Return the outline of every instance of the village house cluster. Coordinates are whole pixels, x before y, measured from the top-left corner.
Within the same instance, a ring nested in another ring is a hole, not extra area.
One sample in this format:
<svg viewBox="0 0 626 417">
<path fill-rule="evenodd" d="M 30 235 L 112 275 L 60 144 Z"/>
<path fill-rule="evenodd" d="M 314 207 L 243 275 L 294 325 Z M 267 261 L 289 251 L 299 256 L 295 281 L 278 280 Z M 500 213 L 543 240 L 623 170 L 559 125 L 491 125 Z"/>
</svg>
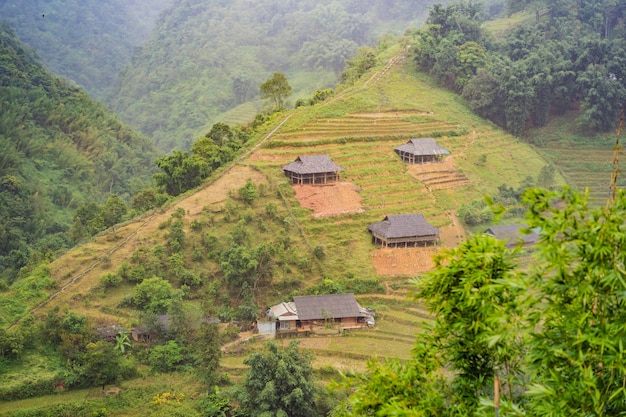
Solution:
<svg viewBox="0 0 626 417">
<path fill-rule="evenodd" d="M 265 319 L 256 323 L 259 333 L 278 337 L 304 335 L 325 330 L 341 332 L 347 330 L 374 326 L 374 312 L 360 306 L 356 300 L 354 294 L 338 294 L 294 297 L 292 302 L 282 302 L 268 308 Z M 372 242 L 383 247 L 407 247 L 436 245 L 439 240 L 440 231 L 429 223 L 422 214 L 417 213 L 389 214 L 382 220 L 370 225 L 368 229 L 372 236 Z M 295 185 L 322 185 L 331 184 L 339 181 L 342 168 L 331 160 L 328 155 L 308 155 L 299 157 L 292 162 L 282 167 L 285 175 Z M 439 146 L 433 138 L 409 139 L 406 144 L 399 146 L 394 150 L 403 161 L 409 164 L 421 164 L 441 161 L 450 152 Z"/>
</svg>

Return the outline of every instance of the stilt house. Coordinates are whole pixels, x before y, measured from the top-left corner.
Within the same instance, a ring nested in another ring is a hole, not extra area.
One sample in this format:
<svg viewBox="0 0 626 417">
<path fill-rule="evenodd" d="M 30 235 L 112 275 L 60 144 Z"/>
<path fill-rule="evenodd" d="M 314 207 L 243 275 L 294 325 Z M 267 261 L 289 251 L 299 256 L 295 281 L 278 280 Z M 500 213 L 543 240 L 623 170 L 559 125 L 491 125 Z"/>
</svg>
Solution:
<svg viewBox="0 0 626 417">
<path fill-rule="evenodd" d="M 388 215 L 382 221 L 369 225 L 368 229 L 372 235 L 372 243 L 379 244 L 383 247 L 406 247 L 435 245 L 439 239 L 440 231 L 426 221 L 423 215 L 419 214 L 399 214 L 395 215 Z"/>
<path fill-rule="evenodd" d="M 311 155 L 309 156 L 299 156 L 295 161 L 283 166 L 283 170 L 286 176 L 291 179 L 293 184 L 325 184 L 339 181 L 339 172 L 343 169 L 332 161 L 328 155 Z"/>
<path fill-rule="evenodd" d="M 400 156 L 405 163 L 412 164 L 419 164 L 435 162 L 440 162 L 445 155 L 449 155 L 449 151 L 439 146 L 436 142 L 434 138 L 421 138 L 419 139 L 410 139 L 407 143 L 395 148 L 395 152 Z"/>
</svg>

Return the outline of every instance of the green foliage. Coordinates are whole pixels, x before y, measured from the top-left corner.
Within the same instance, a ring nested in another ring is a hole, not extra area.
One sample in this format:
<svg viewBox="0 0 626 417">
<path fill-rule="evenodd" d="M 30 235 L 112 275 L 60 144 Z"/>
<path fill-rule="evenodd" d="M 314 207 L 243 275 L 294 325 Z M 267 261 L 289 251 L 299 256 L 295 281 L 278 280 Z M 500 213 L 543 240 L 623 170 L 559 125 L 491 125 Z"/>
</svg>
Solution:
<svg viewBox="0 0 626 417">
<path fill-rule="evenodd" d="M 477 399 L 489 383 L 495 369 L 502 367 L 511 373 L 510 357 L 500 354 L 494 336 L 502 337 L 501 328 L 495 324 L 499 315 L 510 305 L 519 292 L 515 289 L 502 286 L 501 282 L 509 278 L 515 265 L 510 261 L 511 255 L 503 243 L 487 235 L 477 235 L 453 249 L 440 252 L 435 258 L 435 269 L 427 274 L 418 284 L 418 298 L 424 301 L 435 316 L 435 322 L 432 338 L 433 342 L 442 353 L 445 363 L 449 363 L 458 373 L 456 384 L 463 397 Z"/>
<path fill-rule="evenodd" d="M 107 110 L 76 88 L 46 72 L 37 62 L 33 52 L 23 47 L 12 32 L 3 25 L 0 29 L 0 66 L 5 69 L 0 75 L 0 94 L 3 98 L 0 108 L 0 215 L 4 220 L 0 226 L 0 276 L 12 276 L 34 256 L 50 259 L 74 242 L 103 229 L 106 224 L 103 217 L 91 212 L 93 208 L 87 203 L 99 204 L 112 194 L 124 199 L 149 184 L 155 149 L 146 138 L 138 135 L 122 124 Z M 77 223 L 76 211 L 80 206 L 88 209 L 79 216 L 82 220 Z M 74 227 L 71 240 L 68 230 L 72 225 L 74 218 Z M 17 6 L 10 9 L 23 9 Z"/>
<path fill-rule="evenodd" d="M 121 363 L 121 358 L 120 354 L 111 343 L 101 341 L 87 345 L 86 352 L 83 358 L 83 371 L 87 382 L 91 385 L 96 385 L 104 387 L 105 385 L 113 383 L 117 381 L 119 376 Z"/>
<path fill-rule="evenodd" d="M 623 250 L 626 215 L 626 193 L 620 191 L 615 201 L 608 201 L 605 207 L 590 208 L 588 198 L 566 188 L 559 192 L 531 188 L 524 194 L 529 228 L 540 230 L 541 239 L 532 255 L 518 260 L 516 251 L 508 251 L 502 243 L 484 235 L 477 235 L 456 248 L 443 251 L 435 258 L 436 268 L 418 282 L 417 298 L 424 301 L 435 316 L 434 326 L 419 338 L 412 361 L 373 364 L 340 415 L 393 415 L 400 409 L 412 415 L 493 415 L 492 376 L 498 376 L 501 383 L 501 413 L 526 416 L 619 415 L 626 412 L 623 387 L 626 370 L 622 345 L 625 336 L 623 302 L 626 273 L 622 267 L 626 256 Z"/>
<path fill-rule="evenodd" d="M 219 328 L 216 323 L 202 323 L 196 340 L 194 349 L 196 360 L 195 364 L 197 372 L 201 377 L 206 386 L 214 386 L 219 380 L 219 371 L 220 360 L 222 356 L 222 352 L 220 343 L 221 339 Z"/>
<path fill-rule="evenodd" d="M 162 187 L 170 196 L 176 196 L 188 190 L 198 186 L 209 173 L 209 167 L 207 163 L 191 154 L 176 150 L 169 156 L 162 157 L 156 160 L 156 165 L 164 172 L 154 173 L 154 179 L 158 186 Z"/>
<path fill-rule="evenodd" d="M 238 194 L 239 198 L 249 205 L 252 205 L 255 200 L 257 199 L 258 195 L 256 186 L 249 178 L 243 187 L 238 190 Z"/>
<path fill-rule="evenodd" d="M 136 54 L 109 96 L 112 107 L 130 123 L 154 139 L 160 147 L 167 150 L 188 148 L 188 138 L 196 137 L 232 109 L 253 109 L 237 119 L 244 123 L 253 119 L 259 110 L 259 85 L 276 71 L 286 74 L 298 96 L 309 96 L 313 91 L 326 89 L 334 84 L 346 61 L 362 46 L 374 43 L 379 34 L 390 31 L 398 32 L 424 18 L 427 11 L 425 7 L 417 7 L 409 0 L 395 0 L 393 4 L 372 0 L 358 2 L 302 0 L 298 2 L 278 3 L 273 0 L 250 4 L 242 0 L 234 0 L 230 3 L 195 3 L 191 7 L 186 1 L 175 0 L 157 23 L 153 35 Z"/>
<path fill-rule="evenodd" d="M 298 341 L 290 342 L 288 347 L 282 349 L 272 342 L 267 342 L 264 351 L 254 353 L 243 362 L 250 367 L 240 394 L 241 409 L 247 415 L 252 417 L 261 416 L 318 416 L 314 401 L 316 388 L 311 365 L 312 357 L 308 351 L 299 352 L 298 347 Z"/>
<path fill-rule="evenodd" d="M 490 222 L 493 218 L 493 213 L 492 211 L 483 200 L 476 200 L 467 204 L 463 204 L 457 211 L 457 215 L 463 222 L 465 224 L 469 226 L 473 226 Z"/>
<path fill-rule="evenodd" d="M 140 284 L 135 287 L 133 298 L 133 304 L 146 311 L 158 314 L 162 314 L 166 313 L 172 301 L 172 297 L 174 296 L 174 290 L 169 282 L 159 277 L 155 276 L 144 280 Z"/>
<path fill-rule="evenodd" d="M 183 360 L 183 347 L 176 342 L 171 340 L 163 345 L 154 346 L 151 350 L 148 359 L 149 365 L 153 371 L 162 372 L 170 372 L 176 369 L 176 368 Z"/>
<path fill-rule="evenodd" d="M 136 2 L 132 4 L 118 0 L 104 3 L 90 0 L 78 3 L 67 4 L 57 1 L 35 0 L 25 4 L 17 0 L 10 0 L 0 4 L 0 14 L 7 23 L 16 30 L 23 42 L 35 49 L 51 71 L 77 83 L 87 90 L 91 95 L 101 100 L 107 96 L 108 90 L 114 82 L 116 74 L 128 64 L 135 48 L 141 45 L 147 38 L 160 13 L 169 2 L 162 0 Z M 99 48 L 97 53 L 93 53 L 95 47 Z"/>
<path fill-rule="evenodd" d="M 357 50 L 356 56 L 347 60 L 346 61 L 345 67 L 341 74 L 341 82 L 347 84 L 353 84 L 363 75 L 376 64 L 376 55 L 374 50 L 369 47 L 362 47 Z"/>
<path fill-rule="evenodd" d="M 480 29 L 481 12 L 476 4 L 437 5 L 431 8 L 426 27 L 415 32 L 415 55 L 418 67 L 434 76 L 441 85 L 462 93 L 473 110 L 516 135 L 521 135 L 531 126 L 544 126 L 551 112 L 561 114 L 583 101 L 578 123 L 588 131 L 607 131 L 615 127 L 619 112 L 626 96 L 626 86 L 621 63 L 626 55 L 624 31 L 598 33 L 597 21 L 605 22 L 605 30 L 613 18 L 612 8 L 624 11 L 624 4 L 610 6 L 606 2 L 591 13 L 587 7 L 590 3 L 585 3 L 578 14 L 560 12 L 578 5 L 573 0 L 555 1 L 549 8 L 550 19 L 540 23 L 540 12 L 537 8 L 537 20 L 531 24 L 518 25 L 497 45 Z"/>
<path fill-rule="evenodd" d="M 118 275 L 113 273 L 106 273 L 100 277 L 100 283 L 103 287 L 107 288 L 111 288 L 119 286 L 122 282 L 122 278 Z"/>
<path fill-rule="evenodd" d="M 292 89 L 283 73 L 279 72 L 274 72 L 273 76 L 260 85 L 260 89 L 261 97 L 273 100 L 276 111 L 283 107 L 284 100 L 291 95 Z"/>
</svg>

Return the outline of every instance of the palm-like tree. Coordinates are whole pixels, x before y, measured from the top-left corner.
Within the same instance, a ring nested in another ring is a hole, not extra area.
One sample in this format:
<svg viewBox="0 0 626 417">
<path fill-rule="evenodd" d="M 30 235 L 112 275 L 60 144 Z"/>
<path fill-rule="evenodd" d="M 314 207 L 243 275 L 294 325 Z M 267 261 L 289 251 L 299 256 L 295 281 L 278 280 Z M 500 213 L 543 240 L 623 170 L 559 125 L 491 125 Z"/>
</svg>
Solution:
<svg viewBox="0 0 626 417">
<path fill-rule="evenodd" d="M 120 332 L 115 338 L 116 342 L 115 349 L 119 350 L 121 354 L 124 354 L 127 347 L 131 347 L 131 343 L 127 333 L 123 332 Z"/>
</svg>

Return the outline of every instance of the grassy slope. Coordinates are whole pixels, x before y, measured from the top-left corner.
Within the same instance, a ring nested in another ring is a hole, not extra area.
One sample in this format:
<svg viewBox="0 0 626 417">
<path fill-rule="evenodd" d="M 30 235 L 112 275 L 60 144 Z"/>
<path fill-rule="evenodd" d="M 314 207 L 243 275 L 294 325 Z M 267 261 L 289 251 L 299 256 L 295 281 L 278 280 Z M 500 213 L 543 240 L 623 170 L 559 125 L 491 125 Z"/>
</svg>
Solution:
<svg viewBox="0 0 626 417">
<path fill-rule="evenodd" d="M 380 78 L 368 73 L 357 86 L 338 93 L 335 98 L 314 107 L 299 109 L 253 157 L 239 161 L 194 193 L 189 193 L 169 207 L 117 227 L 116 232 L 110 231 L 75 249 L 50 265 L 53 278 L 63 290 L 32 314 L 39 316 L 52 306 L 59 305 L 89 316 L 94 324 L 120 323 L 132 326 L 137 312 L 116 306 L 122 298 L 133 290 L 129 283 L 109 293 L 99 288 L 99 277 L 108 272 L 114 272 L 139 249 L 164 245 L 168 229 L 161 227 L 177 208 L 184 208 L 189 247 L 197 243 L 202 233 L 210 233 L 225 239 L 247 211 L 254 220 L 247 227 L 257 244 L 284 230 L 290 237 L 293 257 L 305 259 L 282 263 L 275 270 L 273 285 L 266 288 L 258 300 L 259 306 L 286 299 L 291 291 L 317 283 L 324 277 L 340 280 L 351 278 L 378 279 L 371 260 L 374 249 L 365 227 L 390 213 L 421 212 L 438 227 L 451 223 L 450 214 L 462 204 L 494 192 L 501 183 L 516 186 L 528 175 L 536 176 L 546 162 L 534 149 L 471 114 L 460 99 L 450 92 L 436 88 L 430 80 L 415 72 L 410 60 L 400 61 Z M 379 315 L 377 328 L 349 336 L 307 341 L 317 356 L 316 367 L 336 366 L 341 369 L 363 369 L 364 359 L 373 356 L 408 357 L 414 337 L 425 314 L 404 303 L 405 278 L 390 284 L 387 295 L 358 296 L 361 303 L 377 308 Z M 328 218 L 313 218 L 309 209 L 301 209 L 280 167 L 300 154 L 327 153 L 346 169 L 342 179 L 357 185 L 366 210 L 361 213 Z M 452 153 L 457 169 L 472 182 L 468 185 L 431 191 L 407 174 L 407 170 L 392 150 L 412 136 L 442 135 L 437 140 Z M 242 186 L 249 177 L 265 191 L 252 208 L 239 206 L 227 196 Z M 188 253 L 187 266 L 220 278 L 215 262 L 207 259 L 193 263 Z M 236 378 L 243 374 L 242 357 L 226 357 L 223 364 L 225 369 Z M 278 205 L 278 222 L 264 219 L 264 208 L 269 202 Z M 310 252 L 317 245 L 323 245 L 327 256 L 317 263 Z M 377 72 L 399 51 L 390 49 L 382 59 Z M 190 229 L 193 220 L 207 225 L 199 233 Z M 37 400 L 20 404 L 23 408 L 36 407 Z M 227 218 L 229 210 L 235 218 Z M 124 386 L 134 387 L 133 381 Z"/>
</svg>

